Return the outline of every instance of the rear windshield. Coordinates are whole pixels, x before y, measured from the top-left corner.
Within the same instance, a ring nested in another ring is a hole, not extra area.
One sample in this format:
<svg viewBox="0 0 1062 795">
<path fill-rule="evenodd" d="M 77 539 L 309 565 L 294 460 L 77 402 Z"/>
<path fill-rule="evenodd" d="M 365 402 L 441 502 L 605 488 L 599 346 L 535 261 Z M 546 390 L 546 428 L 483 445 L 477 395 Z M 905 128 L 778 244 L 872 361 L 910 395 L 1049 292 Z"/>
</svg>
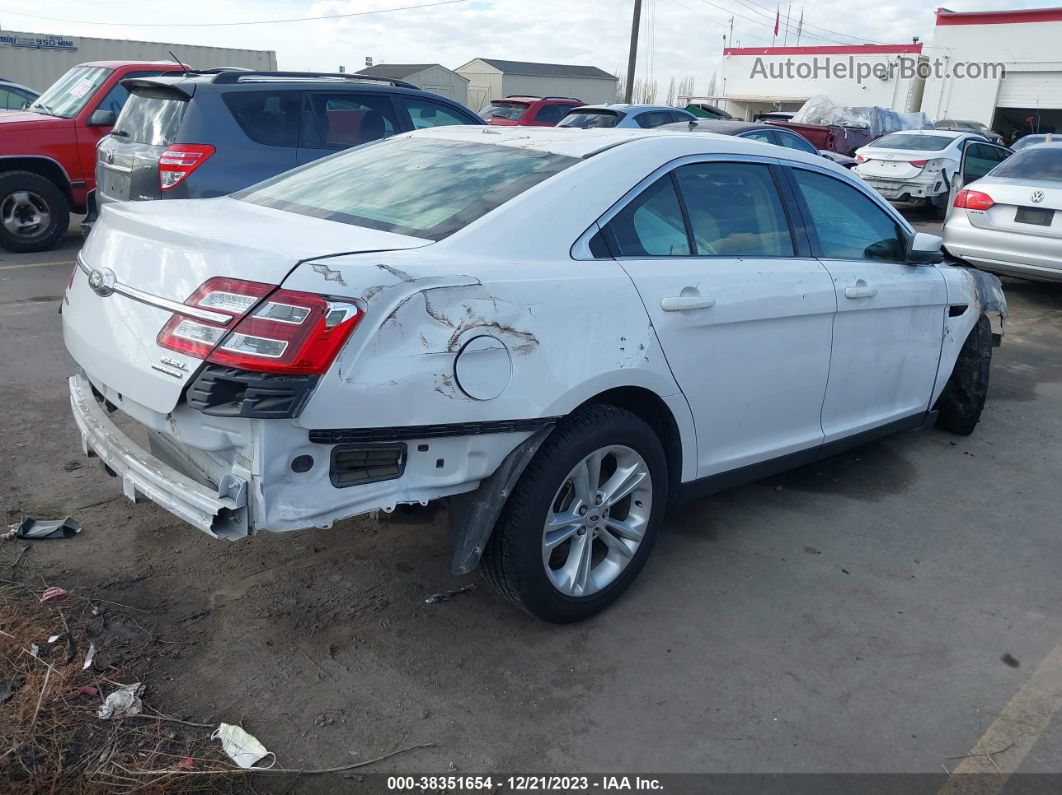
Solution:
<svg viewBox="0 0 1062 795">
<path fill-rule="evenodd" d="M 163 146 L 173 143 L 176 139 L 185 110 L 188 104 L 186 100 L 175 98 L 172 94 L 140 89 L 132 93 L 123 108 L 115 124 L 114 133 L 128 141 L 156 146 Z M 126 133 L 127 137 L 120 134 Z"/>
<path fill-rule="evenodd" d="M 556 126 L 563 127 L 592 128 L 608 128 L 615 127 L 619 121 L 619 117 L 616 112 L 607 110 L 576 110 L 571 112 Z"/>
<path fill-rule="evenodd" d="M 485 107 L 479 114 L 482 118 L 488 120 L 492 118 L 500 118 L 514 121 L 518 121 L 528 106 L 528 103 L 512 102 L 494 102 Z"/>
<path fill-rule="evenodd" d="M 104 67 L 77 66 L 71 69 L 55 82 L 30 106 L 29 110 L 63 118 L 72 118 L 81 110 L 107 78 L 112 69 Z"/>
<path fill-rule="evenodd" d="M 870 146 L 874 148 L 905 150 L 917 150 L 938 151 L 946 148 L 956 139 L 949 136 L 927 135 L 915 135 L 907 133 L 893 133 L 884 136 L 872 142 Z"/>
<path fill-rule="evenodd" d="M 385 231 L 436 240 L 443 239 L 521 193 L 577 162 L 577 158 L 505 146 L 397 137 L 366 144 L 284 174 L 235 194 L 236 198 L 267 207 Z"/>
<path fill-rule="evenodd" d="M 1062 148 L 1050 145 L 1033 146 L 1015 153 L 990 172 L 991 176 L 1018 179 L 1026 179 L 1032 182 L 1047 181 L 1057 182 L 1062 180 Z"/>
</svg>

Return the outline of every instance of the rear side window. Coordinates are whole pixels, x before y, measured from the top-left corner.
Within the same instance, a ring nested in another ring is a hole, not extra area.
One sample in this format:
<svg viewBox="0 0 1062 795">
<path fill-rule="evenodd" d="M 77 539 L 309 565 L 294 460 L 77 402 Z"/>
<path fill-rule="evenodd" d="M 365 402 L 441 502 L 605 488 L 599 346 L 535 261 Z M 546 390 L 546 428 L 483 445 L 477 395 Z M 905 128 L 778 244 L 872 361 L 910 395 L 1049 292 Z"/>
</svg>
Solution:
<svg viewBox="0 0 1062 795">
<path fill-rule="evenodd" d="M 150 89 L 137 89 L 130 96 L 116 122 L 114 128 L 115 133 L 126 132 L 128 141 L 156 146 L 163 146 L 175 142 L 186 109 L 188 105 L 187 100 L 178 98 L 171 92 L 154 91 Z"/>
<path fill-rule="evenodd" d="M 643 128 L 654 128 L 673 121 L 672 114 L 666 111 L 650 111 L 639 114 L 635 119 L 636 123 Z"/>
<path fill-rule="evenodd" d="M 310 148 L 343 149 L 394 135 L 399 129 L 394 107 L 389 94 L 361 95 L 349 93 L 309 94 L 308 101 L 308 118 L 303 130 L 302 145 Z"/>
<path fill-rule="evenodd" d="M 303 92 L 298 91 L 244 91 L 224 93 L 222 98 L 236 122 L 247 137 L 259 144 L 292 148 L 298 146 L 302 111 Z"/>
<path fill-rule="evenodd" d="M 753 130 L 740 136 L 741 138 L 763 142 L 773 144 L 777 143 L 772 132 L 768 130 Z"/>
<path fill-rule="evenodd" d="M 906 240 L 899 226 L 884 210 L 858 190 L 835 178 L 802 169 L 793 169 L 792 172 L 809 214 L 812 227 L 818 239 L 822 258 L 851 260 L 873 260 L 899 262 L 905 260 Z"/>
<path fill-rule="evenodd" d="M 420 129 L 438 126 L 475 124 L 476 122 L 444 104 L 421 98 L 405 97 L 403 101 L 414 129 Z"/>
<path fill-rule="evenodd" d="M 540 107 L 534 118 L 534 122 L 543 123 L 554 124 L 558 122 L 567 115 L 568 111 L 575 106 L 563 104 L 547 104 Z"/>
<path fill-rule="evenodd" d="M 614 111 L 593 109 L 595 110 L 574 110 L 568 113 L 558 125 L 562 127 L 589 128 L 607 128 L 616 127 L 621 117 Z"/>
<path fill-rule="evenodd" d="M 673 256 L 690 255 L 689 243 L 683 215 L 671 177 L 666 175 L 652 185 L 620 211 L 606 226 L 606 232 L 612 241 L 612 248 L 621 256 L 643 257 L 650 256 Z"/>
<path fill-rule="evenodd" d="M 817 150 L 804 138 L 795 134 L 788 132 L 779 130 L 774 132 L 783 147 L 790 148 L 812 154 L 818 154 Z"/>
<path fill-rule="evenodd" d="M 760 256 L 778 257 L 795 255 L 788 221 L 770 169 L 767 165 L 743 163 L 706 163 L 680 167 L 674 172 L 687 209 L 697 254 L 703 256 L 755 257 Z"/>
<path fill-rule="evenodd" d="M 993 177 L 1057 181 L 1062 181 L 1062 147 L 1048 146 L 1039 147 L 1035 146 L 1014 154 L 997 167 L 991 172 Z"/>
</svg>

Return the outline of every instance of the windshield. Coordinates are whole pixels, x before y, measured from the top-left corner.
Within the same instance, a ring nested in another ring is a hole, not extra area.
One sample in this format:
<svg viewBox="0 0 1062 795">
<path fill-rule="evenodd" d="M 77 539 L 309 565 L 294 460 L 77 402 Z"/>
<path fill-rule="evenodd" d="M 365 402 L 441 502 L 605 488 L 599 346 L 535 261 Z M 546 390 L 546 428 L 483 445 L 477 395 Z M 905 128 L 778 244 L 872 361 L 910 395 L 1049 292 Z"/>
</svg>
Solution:
<svg viewBox="0 0 1062 795">
<path fill-rule="evenodd" d="M 391 232 L 436 240 L 442 239 L 560 171 L 578 162 L 577 158 L 505 146 L 412 138 L 396 138 L 373 142 L 308 165 L 235 194 L 237 199 L 286 211 Z"/>
<path fill-rule="evenodd" d="M 618 114 L 613 111 L 603 110 L 576 110 L 571 112 L 558 123 L 557 127 L 596 128 L 608 128 L 615 127 L 620 119 Z"/>
<path fill-rule="evenodd" d="M 71 69 L 48 88 L 29 108 L 30 110 L 64 118 L 72 118 L 83 108 L 112 70 L 105 67 L 78 66 Z"/>
<path fill-rule="evenodd" d="M 901 132 L 886 135 L 869 144 L 869 148 L 880 149 L 913 150 L 939 151 L 945 149 L 956 139 L 948 136 L 926 135 L 919 135 Z"/>
<path fill-rule="evenodd" d="M 188 104 L 186 100 L 175 98 L 173 94 L 153 93 L 149 90 L 137 90 L 130 95 L 115 124 L 112 134 L 129 141 L 157 146 L 167 145 L 174 142 L 185 110 Z"/>
<path fill-rule="evenodd" d="M 1027 180 L 1033 183 L 1038 183 L 1043 181 L 1062 182 L 1062 147 L 1051 145 L 1033 146 L 1015 153 L 990 172 L 991 177 L 997 177 Z"/>
<path fill-rule="evenodd" d="M 485 119 L 498 118 L 515 121 L 518 121 L 528 106 L 526 103 L 510 102 L 496 102 L 488 105 L 478 114 Z"/>
</svg>

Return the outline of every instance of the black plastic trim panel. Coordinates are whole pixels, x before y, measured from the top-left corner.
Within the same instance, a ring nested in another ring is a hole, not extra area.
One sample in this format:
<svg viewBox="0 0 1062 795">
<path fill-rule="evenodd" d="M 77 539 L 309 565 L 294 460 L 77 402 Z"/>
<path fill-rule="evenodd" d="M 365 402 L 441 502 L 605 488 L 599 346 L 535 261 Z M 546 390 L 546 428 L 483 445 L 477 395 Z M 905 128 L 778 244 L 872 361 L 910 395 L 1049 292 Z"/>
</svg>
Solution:
<svg viewBox="0 0 1062 795">
<path fill-rule="evenodd" d="M 400 478 L 404 472 L 407 457 L 406 446 L 403 442 L 393 444 L 354 444 L 338 445 L 332 448 L 329 475 L 331 484 L 338 489 Z"/>
<path fill-rule="evenodd" d="M 556 423 L 560 419 L 556 417 L 458 423 L 418 426 L 403 426 L 372 428 L 329 429 L 309 430 L 309 442 L 323 444 L 341 444 L 371 442 L 380 442 L 519 432 L 533 432 Z"/>
<path fill-rule="evenodd" d="M 208 415 L 265 419 L 293 418 L 298 416 L 319 379 L 318 375 L 293 375 L 262 373 L 215 365 L 206 365 L 187 388 L 186 398 L 190 406 Z"/>
</svg>

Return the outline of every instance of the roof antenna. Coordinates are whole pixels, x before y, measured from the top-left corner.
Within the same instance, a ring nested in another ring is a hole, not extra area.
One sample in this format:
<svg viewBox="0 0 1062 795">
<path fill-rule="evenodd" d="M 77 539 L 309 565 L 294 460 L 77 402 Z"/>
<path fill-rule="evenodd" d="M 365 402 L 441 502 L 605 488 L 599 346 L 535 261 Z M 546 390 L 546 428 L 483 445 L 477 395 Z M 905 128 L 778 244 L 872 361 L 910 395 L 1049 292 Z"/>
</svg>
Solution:
<svg viewBox="0 0 1062 795">
<path fill-rule="evenodd" d="M 167 50 L 168 53 L 175 62 L 179 65 L 183 67 L 187 67 L 187 65 L 180 59 L 174 54 L 172 50 Z"/>
</svg>

